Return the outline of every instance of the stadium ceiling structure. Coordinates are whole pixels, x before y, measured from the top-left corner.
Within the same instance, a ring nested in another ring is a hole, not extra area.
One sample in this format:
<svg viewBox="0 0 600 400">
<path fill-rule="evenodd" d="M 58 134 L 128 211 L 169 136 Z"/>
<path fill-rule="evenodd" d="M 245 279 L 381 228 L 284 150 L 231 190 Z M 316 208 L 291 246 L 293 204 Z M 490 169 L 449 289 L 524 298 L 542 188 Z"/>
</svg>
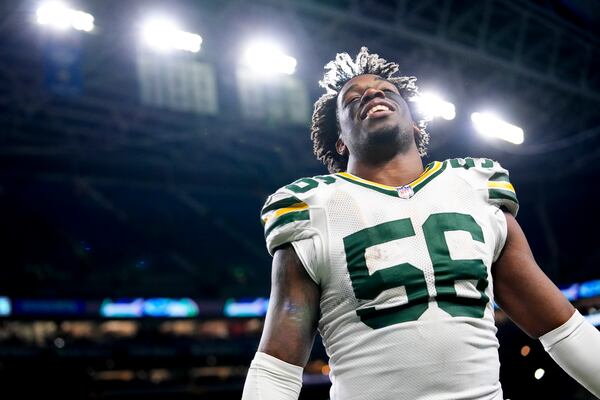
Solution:
<svg viewBox="0 0 600 400">
<path fill-rule="evenodd" d="M 476 62 L 492 64 L 510 79 L 527 78 L 539 83 L 591 101 L 600 101 L 600 81 L 592 72 L 598 61 L 598 38 L 563 20 L 540 7 L 526 1 L 488 0 L 477 2 L 454 0 L 428 0 L 411 3 L 407 0 L 393 1 L 359 1 L 337 2 L 337 7 L 325 6 L 326 2 L 289 0 L 282 8 L 293 9 L 328 20 L 330 24 L 320 24 L 322 34 L 353 30 L 362 27 L 381 33 L 383 42 L 391 46 L 398 39 L 408 40 L 430 50 L 453 54 L 456 58 L 450 66 L 461 69 L 460 60 L 465 64 Z M 283 4 L 287 2 L 271 2 L 275 4 Z"/>
<path fill-rule="evenodd" d="M 273 7 L 277 7 L 292 19 L 301 19 L 306 31 L 314 43 L 335 43 L 338 48 L 351 50 L 367 42 L 385 55 L 401 60 L 401 66 L 409 66 L 410 73 L 425 74 L 430 79 L 450 85 L 458 107 L 495 97 L 515 104 L 512 108 L 522 121 L 527 121 L 527 130 L 531 136 L 529 144 L 508 151 L 520 155 L 541 155 L 575 146 L 600 135 L 598 110 L 600 106 L 600 77 L 595 72 L 600 66 L 600 37 L 578 27 L 532 2 L 523 1 L 491 0 L 476 2 L 462 0 L 386 1 L 340 1 L 334 2 L 289 0 L 281 2 L 267 2 Z M 563 170 L 566 175 L 574 171 L 574 167 Z M 599 153 L 589 154 L 587 158 L 597 158 Z M 323 55 L 324 60 L 333 55 Z"/>
<path fill-rule="evenodd" d="M 276 34 L 293 46 L 292 55 L 298 59 L 297 78 L 305 84 L 311 102 L 321 94 L 316 82 L 322 77 L 323 65 L 341 51 L 355 53 L 363 45 L 389 59 L 398 60 L 404 73 L 418 76 L 421 87 L 436 86 L 456 105 L 457 119 L 450 124 L 432 126 L 432 154 L 479 155 L 500 159 L 517 174 L 519 182 L 554 181 L 581 173 L 592 174 L 600 169 L 591 162 L 600 158 L 600 75 L 600 39 L 597 33 L 586 31 L 534 2 L 501 0 L 439 0 L 401 1 L 315 0 L 202 1 L 174 2 L 171 11 L 186 20 L 186 29 L 200 33 L 204 40 L 200 52 L 183 58 L 212 65 L 216 73 L 220 112 L 210 115 L 181 112 L 145 105 L 139 98 L 133 18 L 149 8 L 148 2 L 97 1 L 84 10 L 95 16 L 97 29 L 81 38 L 83 90 L 75 97 L 54 96 L 44 88 L 45 33 L 30 20 L 36 4 L 22 1 L 13 10 L 3 4 L 0 20 L 0 131 L 0 156 L 2 181 L 29 180 L 71 187 L 96 207 L 126 224 L 133 219 L 131 210 L 112 193 L 123 189 L 164 193 L 164 209 L 181 207 L 200 222 L 241 248 L 249 258 L 265 261 L 260 235 L 240 234 L 236 221 L 239 204 L 249 207 L 245 214 L 252 216 L 272 189 L 300 176 L 325 172 L 312 155 L 307 125 L 265 120 L 244 120 L 236 94 L 235 69 L 243 39 L 255 32 Z M 470 124 L 465 115 L 485 107 L 497 107 L 525 130 L 525 143 L 520 146 L 477 141 L 467 131 Z M 172 250 L 182 269 L 192 269 L 184 251 Z M 535 187 L 521 197 L 543 197 Z M 560 241 L 550 236 L 548 243 Z"/>
<path fill-rule="evenodd" d="M 298 57 L 313 73 L 307 75 L 314 81 L 319 79 L 321 66 L 338 51 L 355 51 L 363 44 L 389 58 L 398 58 L 404 70 L 421 77 L 421 83 L 431 81 L 445 86 L 445 91 L 453 96 L 458 110 L 470 108 L 474 112 L 479 103 L 503 104 L 517 121 L 522 121 L 528 136 L 524 145 L 518 148 L 500 146 L 510 154 L 533 156 L 564 150 L 577 150 L 579 145 L 588 145 L 598 134 L 600 98 L 600 78 L 595 72 L 600 64 L 600 38 L 575 26 L 534 3 L 523 1 L 491 0 L 472 2 L 463 0 L 381 1 L 299 1 L 295 0 L 246 2 L 234 0 L 205 3 L 206 7 L 190 15 L 202 14 L 198 25 L 206 25 L 206 32 L 220 32 L 207 39 L 207 48 L 211 39 L 220 41 L 218 46 L 231 44 L 238 33 L 237 26 L 259 26 L 266 21 L 276 21 L 266 25 L 288 30 L 287 35 L 297 41 Z M 127 79 L 117 68 L 108 73 L 105 67 L 113 63 L 111 59 L 132 51 L 124 29 L 106 25 L 124 23 L 110 8 L 116 3 L 104 2 L 93 5 L 105 19 L 99 22 L 99 32 L 89 42 L 86 86 L 99 92 L 79 97 L 78 104 L 62 105 L 46 113 L 60 131 L 68 132 L 74 129 L 85 134 L 83 127 L 63 123 L 64 119 L 98 122 L 127 134 L 137 122 L 143 131 L 151 133 L 142 140 L 122 135 L 113 146 L 159 146 L 166 141 L 195 139 L 185 117 L 161 113 L 167 129 L 153 122 L 153 111 L 122 100 L 129 97 Z M 41 96 L 27 86 L 26 70 L 12 70 L 9 63 L 3 63 L 0 73 L 10 87 L 5 89 L 22 110 L 31 115 L 49 103 L 47 97 Z M 34 34 L 34 27 L 26 27 L 25 6 L 21 5 L 21 10 L 7 14 L 0 28 L 8 36 Z M 576 166 L 569 162 L 570 168 L 560 170 L 569 175 Z M 35 57 L 19 49 L 23 59 Z M 198 8 L 198 4 L 182 3 L 189 8 Z M 18 124 L 18 113 L 12 117 L 13 125 Z M 588 154 L 587 158 L 595 158 L 600 154 Z M 224 31 L 230 37 L 219 39 Z"/>
</svg>

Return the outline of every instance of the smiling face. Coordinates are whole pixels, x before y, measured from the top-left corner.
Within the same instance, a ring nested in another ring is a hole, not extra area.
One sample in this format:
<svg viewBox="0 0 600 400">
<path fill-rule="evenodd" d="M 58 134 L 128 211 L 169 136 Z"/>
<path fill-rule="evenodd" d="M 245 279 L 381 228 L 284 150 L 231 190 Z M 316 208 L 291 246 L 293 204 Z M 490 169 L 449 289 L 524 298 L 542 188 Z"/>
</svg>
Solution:
<svg viewBox="0 0 600 400">
<path fill-rule="evenodd" d="M 390 156 L 407 151 L 411 146 L 415 148 L 414 129 L 414 123 L 407 104 L 394 84 L 376 75 L 367 74 L 356 77 L 347 82 L 342 88 L 337 98 L 337 110 L 341 134 L 338 143 L 338 150 L 343 151 L 347 150 L 351 156 L 368 161 L 382 161 Z"/>
</svg>

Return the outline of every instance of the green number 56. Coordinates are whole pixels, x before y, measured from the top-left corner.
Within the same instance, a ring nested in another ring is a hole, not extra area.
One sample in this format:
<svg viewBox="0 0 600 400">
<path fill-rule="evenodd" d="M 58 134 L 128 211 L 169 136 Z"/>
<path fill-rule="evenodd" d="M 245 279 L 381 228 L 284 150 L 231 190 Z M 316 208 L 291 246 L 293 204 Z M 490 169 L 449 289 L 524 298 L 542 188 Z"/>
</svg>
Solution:
<svg viewBox="0 0 600 400">
<path fill-rule="evenodd" d="M 344 244 L 348 269 L 356 298 L 363 300 L 374 300 L 383 290 L 404 287 L 408 301 L 400 305 L 359 308 L 357 314 L 365 324 L 374 329 L 404 322 L 417 320 L 427 309 L 430 296 L 423 271 L 409 263 L 402 263 L 370 274 L 367 267 L 366 248 L 392 241 L 415 236 L 415 232 L 411 220 L 407 218 L 379 224 L 354 233 L 344 238 Z M 451 259 L 444 232 L 457 231 L 464 231 L 470 234 L 473 240 L 484 243 L 483 231 L 471 215 L 456 213 L 438 213 L 429 216 L 422 227 L 426 244 L 433 265 L 436 293 L 435 299 L 440 308 L 454 317 L 462 316 L 478 318 L 482 318 L 489 299 L 485 292 L 488 285 L 486 266 L 481 259 L 457 260 Z M 455 281 L 468 281 L 473 282 L 480 296 L 460 296 L 455 289 Z"/>
</svg>

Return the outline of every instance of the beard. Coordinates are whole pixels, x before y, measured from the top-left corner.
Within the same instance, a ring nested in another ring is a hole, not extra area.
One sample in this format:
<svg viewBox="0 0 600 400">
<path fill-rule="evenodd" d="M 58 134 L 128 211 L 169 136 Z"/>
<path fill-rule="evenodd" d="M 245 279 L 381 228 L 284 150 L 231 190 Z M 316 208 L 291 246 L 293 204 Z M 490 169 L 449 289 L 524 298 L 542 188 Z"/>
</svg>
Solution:
<svg viewBox="0 0 600 400">
<path fill-rule="evenodd" d="M 359 142 L 354 146 L 355 155 L 359 158 L 374 164 L 383 163 L 389 160 L 399 154 L 403 154 L 409 151 L 411 147 L 415 145 L 415 136 L 412 121 L 409 123 L 400 124 L 388 123 L 381 123 L 381 126 L 377 126 L 370 130 L 361 132 L 361 134 L 353 137 L 360 137 Z"/>
</svg>

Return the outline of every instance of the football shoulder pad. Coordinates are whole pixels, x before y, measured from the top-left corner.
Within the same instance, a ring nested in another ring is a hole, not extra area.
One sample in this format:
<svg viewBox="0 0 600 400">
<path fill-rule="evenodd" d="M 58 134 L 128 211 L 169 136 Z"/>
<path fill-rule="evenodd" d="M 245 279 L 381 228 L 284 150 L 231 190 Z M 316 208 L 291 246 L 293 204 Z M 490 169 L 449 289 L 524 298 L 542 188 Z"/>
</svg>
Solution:
<svg viewBox="0 0 600 400">
<path fill-rule="evenodd" d="M 310 238 L 316 235 L 320 234 L 314 222 L 315 216 L 315 208 L 319 208 L 318 204 L 328 186 L 337 181 L 332 175 L 323 175 L 310 178 L 302 178 L 279 189 L 267 199 L 261 211 L 261 220 L 263 225 L 266 242 L 269 253 L 273 255 L 275 249 L 283 244 Z"/>
<path fill-rule="evenodd" d="M 504 169 L 499 163 L 490 159 L 482 158 L 457 158 L 446 161 L 453 171 L 457 173 L 480 193 L 488 203 L 505 209 L 515 216 L 519 208 L 519 204 L 514 186 L 510 182 L 508 170 Z"/>
</svg>

